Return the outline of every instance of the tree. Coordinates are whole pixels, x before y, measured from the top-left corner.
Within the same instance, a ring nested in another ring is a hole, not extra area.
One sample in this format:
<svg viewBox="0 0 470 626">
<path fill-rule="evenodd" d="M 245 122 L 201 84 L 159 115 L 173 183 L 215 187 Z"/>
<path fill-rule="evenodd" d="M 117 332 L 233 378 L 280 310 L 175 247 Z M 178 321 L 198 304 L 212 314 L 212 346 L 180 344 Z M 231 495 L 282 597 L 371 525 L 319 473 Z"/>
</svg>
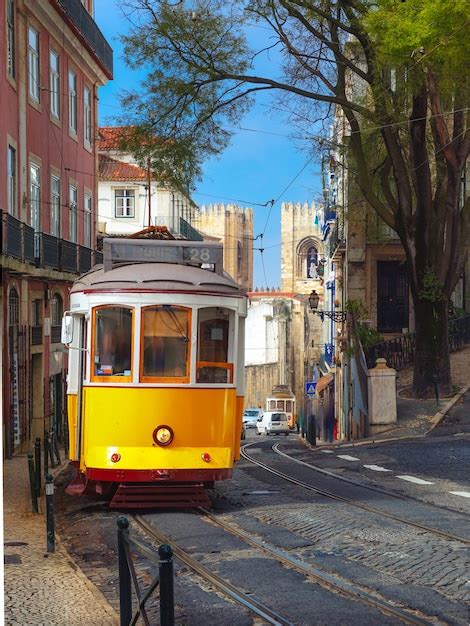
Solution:
<svg viewBox="0 0 470 626">
<path fill-rule="evenodd" d="M 448 343 L 448 303 L 465 264 L 464 234 L 467 229 L 470 201 L 461 202 L 463 174 L 470 147 L 469 112 L 469 74 L 470 44 L 465 34 L 469 21 L 467 0 L 310 0 L 195 0 L 189 4 L 152 0 L 132 0 L 134 27 L 125 39 L 127 59 L 136 65 L 144 63 L 150 68 L 144 91 L 131 97 L 136 112 L 157 126 L 162 125 L 169 135 L 194 137 L 202 152 L 222 150 L 230 135 L 226 125 L 240 117 L 259 92 L 277 92 L 297 119 L 311 119 L 312 113 L 329 114 L 334 106 L 341 108 L 350 128 L 348 152 L 352 157 L 357 185 L 368 204 L 398 235 L 405 251 L 415 312 L 416 342 L 413 388 L 418 398 L 429 395 L 437 379 L 443 393 L 451 389 Z M 270 38 L 256 50 L 248 44 L 246 32 L 252 25 L 270 29 Z M 258 57 L 270 48 L 278 51 L 281 62 L 259 70 Z"/>
</svg>

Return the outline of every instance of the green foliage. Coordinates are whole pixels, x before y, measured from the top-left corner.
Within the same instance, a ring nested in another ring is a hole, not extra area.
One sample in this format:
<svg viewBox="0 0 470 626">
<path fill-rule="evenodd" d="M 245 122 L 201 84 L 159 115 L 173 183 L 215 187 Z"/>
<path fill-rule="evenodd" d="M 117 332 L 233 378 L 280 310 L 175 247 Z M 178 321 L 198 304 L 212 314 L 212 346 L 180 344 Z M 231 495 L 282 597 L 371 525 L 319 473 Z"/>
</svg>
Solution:
<svg viewBox="0 0 470 626">
<path fill-rule="evenodd" d="M 119 143 L 120 150 L 132 153 L 134 157 L 141 167 L 145 169 L 150 168 L 153 176 L 161 183 L 187 194 L 196 180 L 200 179 L 201 173 L 201 156 L 193 142 L 187 139 L 166 138 L 156 135 L 153 129 L 147 125 L 126 127 L 122 134 Z"/>
<path fill-rule="evenodd" d="M 363 348 L 365 349 L 373 345 L 384 341 L 383 337 L 375 328 L 371 328 L 369 325 L 359 322 L 357 325 L 357 336 L 361 343 Z"/>
<path fill-rule="evenodd" d="M 468 0 L 377 0 L 365 14 L 363 22 L 374 43 L 384 65 L 390 67 L 403 67 L 414 68 L 421 64 L 432 69 L 434 73 L 454 85 L 456 81 L 460 82 L 469 66 L 470 54 L 470 39 L 467 34 L 470 26 L 470 9 Z"/>
<path fill-rule="evenodd" d="M 363 319 L 367 314 L 367 310 L 363 302 L 359 300 L 351 299 L 346 302 L 345 308 L 347 312 L 352 314 L 358 320 Z"/>
<path fill-rule="evenodd" d="M 444 287 L 434 271 L 430 269 L 427 269 L 422 278 L 421 288 L 418 293 L 420 299 L 428 301 L 432 303 L 436 303 L 444 301 L 446 298 L 444 291 Z"/>
</svg>

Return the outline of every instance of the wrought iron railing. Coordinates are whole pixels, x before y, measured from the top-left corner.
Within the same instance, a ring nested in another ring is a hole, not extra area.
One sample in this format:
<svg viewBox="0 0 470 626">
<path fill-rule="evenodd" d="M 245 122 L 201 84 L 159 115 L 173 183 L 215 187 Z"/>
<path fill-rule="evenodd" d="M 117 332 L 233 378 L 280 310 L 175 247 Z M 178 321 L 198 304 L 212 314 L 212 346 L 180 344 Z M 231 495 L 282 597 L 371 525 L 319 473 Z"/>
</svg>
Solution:
<svg viewBox="0 0 470 626">
<path fill-rule="evenodd" d="M 22 259 L 22 235 L 21 222 L 9 214 L 4 213 L 2 217 L 2 253 L 17 259 Z"/>
<path fill-rule="evenodd" d="M 70 271 L 76 273 L 78 270 L 77 266 L 78 258 L 78 247 L 75 243 L 65 240 L 61 240 L 61 268 L 66 271 Z"/>
<path fill-rule="evenodd" d="M 411 333 L 406 335 L 401 335 L 393 339 L 375 344 L 365 349 L 364 350 L 368 367 L 371 368 L 375 367 L 377 358 L 385 358 L 388 366 L 398 370 L 413 364 L 415 351 L 416 337 L 415 333 Z M 451 352 L 456 351 L 470 343 L 470 314 L 456 319 L 449 320 L 449 348 Z"/>
<path fill-rule="evenodd" d="M 61 325 L 55 325 L 51 326 L 51 332 L 50 339 L 51 343 L 60 343 L 61 341 Z"/>
<path fill-rule="evenodd" d="M 84 273 L 89 271 L 91 267 L 91 253 L 92 253 L 91 249 L 79 245 L 79 272 Z"/>
<path fill-rule="evenodd" d="M 184 219 L 180 216 L 179 223 L 179 231 L 182 236 L 186 239 L 190 241 L 203 241 L 203 236 Z"/>
<path fill-rule="evenodd" d="M 70 20 L 78 30 L 89 46 L 94 52 L 96 56 L 111 76 L 113 72 L 113 51 L 92 17 L 84 7 L 80 0 L 57 0 L 62 9 Z"/>
<path fill-rule="evenodd" d="M 34 229 L 30 226 L 24 223 L 20 226 L 22 227 L 23 249 L 23 260 L 31 263 L 35 263 L 36 256 L 35 253 L 35 233 Z"/>
<path fill-rule="evenodd" d="M 41 264 L 54 269 L 59 269 L 60 254 L 59 253 L 59 239 L 51 235 L 44 233 L 40 233 L 40 256 Z"/>
<path fill-rule="evenodd" d="M 95 255 L 95 263 L 96 265 L 104 263 L 103 262 L 103 253 L 99 251 L 95 250 L 94 257 Z"/>
<path fill-rule="evenodd" d="M 31 344 L 34 345 L 41 345 L 43 342 L 43 330 L 42 325 L 37 325 L 39 326 L 32 326 L 31 329 Z"/>
</svg>

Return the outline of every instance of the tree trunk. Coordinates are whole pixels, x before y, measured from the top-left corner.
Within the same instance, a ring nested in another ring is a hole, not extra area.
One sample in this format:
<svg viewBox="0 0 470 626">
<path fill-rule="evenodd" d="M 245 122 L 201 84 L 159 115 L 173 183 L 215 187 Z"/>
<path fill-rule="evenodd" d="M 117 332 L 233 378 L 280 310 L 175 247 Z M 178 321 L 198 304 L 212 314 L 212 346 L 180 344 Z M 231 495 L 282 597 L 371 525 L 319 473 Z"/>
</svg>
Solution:
<svg viewBox="0 0 470 626">
<path fill-rule="evenodd" d="M 440 396 L 448 395 L 452 392 L 448 335 L 448 305 L 446 300 L 435 302 L 421 299 L 418 295 L 413 294 L 414 304 L 416 335 L 416 341 L 413 382 L 413 395 L 418 398 L 429 398 L 434 396 L 437 387 Z"/>
</svg>

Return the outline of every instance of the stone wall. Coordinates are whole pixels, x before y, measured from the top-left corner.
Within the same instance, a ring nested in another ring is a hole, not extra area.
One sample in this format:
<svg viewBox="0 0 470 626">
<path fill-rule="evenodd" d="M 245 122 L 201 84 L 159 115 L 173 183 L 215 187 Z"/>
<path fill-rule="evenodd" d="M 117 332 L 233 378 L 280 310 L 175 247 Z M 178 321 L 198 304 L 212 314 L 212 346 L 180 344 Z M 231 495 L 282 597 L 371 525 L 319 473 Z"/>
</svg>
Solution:
<svg viewBox="0 0 470 626">
<path fill-rule="evenodd" d="M 217 238 L 222 241 L 224 249 L 224 269 L 229 274 L 246 290 L 251 290 L 253 283 L 253 209 L 233 205 L 216 204 L 212 205 L 203 205 L 196 210 L 191 224 L 204 235 Z"/>
<path fill-rule="evenodd" d="M 271 395 L 273 387 L 279 383 L 279 365 L 276 363 L 269 363 L 271 364 L 249 366 L 245 367 L 245 381 L 246 385 L 245 390 L 245 407 L 260 407 L 265 410 L 266 398 Z"/>
</svg>

